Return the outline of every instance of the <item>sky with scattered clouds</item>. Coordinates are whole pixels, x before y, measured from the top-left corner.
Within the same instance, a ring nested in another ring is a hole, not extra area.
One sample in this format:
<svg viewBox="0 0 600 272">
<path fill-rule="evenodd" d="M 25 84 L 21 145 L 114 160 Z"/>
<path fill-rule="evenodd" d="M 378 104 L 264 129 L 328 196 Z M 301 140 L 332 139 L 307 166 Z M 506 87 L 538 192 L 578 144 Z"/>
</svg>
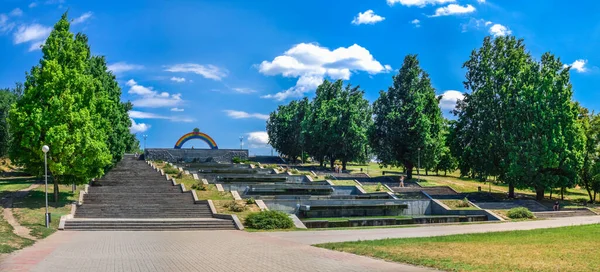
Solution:
<svg viewBox="0 0 600 272">
<path fill-rule="evenodd" d="M 269 113 L 279 105 L 305 96 L 313 97 L 315 88 L 325 79 L 343 79 L 365 90 L 367 99 L 374 102 L 379 91 L 387 89 L 406 54 L 418 54 L 422 66 L 430 75 L 437 94 L 443 95 L 440 105 L 446 117 L 465 91 L 462 83 L 465 72 L 461 67 L 473 49 L 480 46 L 485 36 L 514 35 L 524 39 L 529 51 L 539 59 L 543 52 L 551 51 L 572 67 L 571 76 L 576 100 L 592 110 L 600 111 L 600 81 L 598 47 L 600 39 L 600 22 L 595 19 L 600 1 L 581 1 L 577 5 L 563 0 L 502 1 L 498 0 L 323 0 L 285 1 L 268 0 L 256 1 L 233 0 L 211 1 L 144 1 L 0 0 L 0 87 L 11 87 L 25 80 L 25 74 L 41 57 L 41 47 L 60 15 L 68 10 L 73 32 L 82 32 L 88 35 L 93 54 L 105 56 L 122 89 L 124 100 L 132 101 L 135 109 L 129 113 L 133 122 L 132 129 L 142 142 L 146 133 L 148 147 L 172 147 L 179 137 L 197 127 L 214 138 L 220 148 L 238 148 L 240 135 L 251 154 L 271 154 L 264 125 Z M 186 146 L 205 147 L 205 143 L 189 141 Z"/>
</svg>

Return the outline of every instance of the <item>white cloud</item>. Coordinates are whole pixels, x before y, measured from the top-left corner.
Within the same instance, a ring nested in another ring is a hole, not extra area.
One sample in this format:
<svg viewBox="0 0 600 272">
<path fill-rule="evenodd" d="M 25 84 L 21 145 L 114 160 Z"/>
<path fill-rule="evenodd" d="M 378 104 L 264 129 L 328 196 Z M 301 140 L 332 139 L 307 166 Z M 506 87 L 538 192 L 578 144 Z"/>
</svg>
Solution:
<svg viewBox="0 0 600 272">
<path fill-rule="evenodd" d="M 269 119 L 269 115 L 256 113 L 249 113 L 242 111 L 228 110 L 224 110 L 224 112 L 226 112 L 228 116 L 234 119 L 241 119 L 254 118 L 263 120 L 267 120 Z"/>
<path fill-rule="evenodd" d="M 6 32 L 10 32 L 15 27 L 15 23 L 9 21 L 9 17 L 8 16 L 4 14 L 0 14 L 0 34 L 2 34 Z"/>
<path fill-rule="evenodd" d="M 442 97 L 439 105 L 441 109 L 448 110 L 453 110 L 456 106 L 456 104 L 458 100 L 462 100 L 464 97 L 463 93 L 460 92 L 455 90 L 450 90 L 446 91 L 441 95 Z"/>
<path fill-rule="evenodd" d="M 76 18 L 72 20 L 71 24 L 74 25 L 81 23 L 82 23 L 88 19 L 92 17 L 93 13 L 91 12 L 87 12 L 85 13 L 79 17 Z"/>
<path fill-rule="evenodd" d="M 420 27 L 420 20 L 416 19 L 415 19 L 410 22 L 410 23 L 414 25 L 416 26 L 414 27 L 418 27 L 416 28 Z"/>
<path fill-rule="evenodd" d="M 495 24 L 489 29 L 489 33 L 495 37 L 502 36 L 511 35 L 512 33 L 512 31 L 507 28 L 507 27 L 500 24 Z"/>
<path fill-rule="evenodd" d="M 17 8 L 16 8 L 14 9 L 10 12 L 11 17 L 12 16 L 21 16 L 23 15 L 23 11 L 21 9 Z"/>
<path fill-rule="evenodd" d="M 268 146 L 269 139 L 268 134 L 266 131 L 258 131 L 254 132 L 251 132 L 246 134 L 247 136 L 247 140 L 250 145 L 251 148 L 263 148 Z"/>
<path fill-rule="evenodd" d="M 222 69 L 216 66 L 212 65 L 203 65 L 191 63 L 186 63 L 182 64 L 178 64 L 166 67 L 165 71 L 174 72 L 189 72 L 197 74 L 202 76 L 208 79 L 211 79 L 219 81 L 223 78 L 227 76 L 228 72 L 226 69 Z"/>
<path fill-rule="evenodd" d="M 125 84 L 130 87 L 128 93 L 139 97 L 133 101 L 132 100 L 133 105 L 137 107 L 157 108 L 164 107 L 174 107 L 183 104 L 184 101 L 181 98 L 181 94 L 170 94 L 167 92 L 161 92 L 155 91 L 152 87 L 148 87 L 140 85 L 132 79 L 131 79 Z"/>
<path fill-rule="evenodd" d="M 587 64 L 588 60 L 580 59 L 579 59 L 570 64 L 571 65 L 566 64 L 562 67 L 565 68 L 570 66 L 570 68 L 575 70 L 579 73 L 583 73 L 588 71 L 588 68 L 584 66 Z"/>
<path fill-rule="evenodd" d="M 186 80 L 185 78 L 181 77 L 173 77 L 169 80 L 174 81 L 180 83 L 185 82 Z"/>
<path fill-rule="evenodd" d="M 44 43 L 45 45 L 45 40 L 41 41 L 35 42 L 30 45 L 30 47 L 28 51 L 30 52 L 38 50 L 41 50 L 41 47 Z"/>
<path fill-rule="evenodd" d="M 118 74 L 124 72 L 135 70 L 139 70 L 144 69 L 144 66 L 140 65 L 133 64 L 129 64 L 125 62 L 116 62 L 118 63 L 114 63 L 107 66 L 108 70 L 112 71 L 114 74 Z"/>
<path fill-rule="evenodd" d="M 130 132 L 133 133 L 142 133 L 148 130 L 151 126 L 144 123 L 136 123 L 135 120 L 131 119 L 131 123 Z"/>
<path fill-rule="evenodd" d="M 352 22 L 351 23 L 356 25 L 365 24 L 374 24 L 381 21 L 385 20 L 385 17 L 380 16 L 375 14 L 373 10 L 367 10 L 367 11 L 360 13 L 356 16 L 354 18 Z"/>
<path fill-rule="evenodd" d="M 176 108 L 172 108 L 169 110 L 176 112 L 183 112 L 184 110 L 185 109 L 178 108 L 174 107 Z"/>
<path fill-rule="evenodd" d="M 477 0 L 478 3 L 482 4 L 486 2 L 486 0 Z"/>
<path fill-rule="evenodd" d="M 391 6 L 397 3 L 399 3 L 404 6 L 412 6 L 423 7 L 427 5 L 439 5 L 449 3 L 453 3 L 457 1 L 455 0 L 387 0 L 387 4 Z"/>
<path fill-rule="evenodd" d="M 173 116 L 165 116 L 147 112 L 143 112 L 137 111 L 131 110 L 133 111 L 129 111 L 129 116 L 130 118 L 143 119 L 160 119 L 169 120 L 175 122 L 194 122 L 194 120 L 190 118 L 185 117 Z"/>
<path fill-rule="evenodd" d="M 431 17 L 435 17 L 453 15 L 461 15 L 471 13 L 475 11 L 476 10 L 473 6 L 469 4 L 465 6 L 461 6 L 456 4 L 450 4 L 450 5 L 436 9 L 436 11 L 434 15 L 428 16 Z"/>
<path fill-rule="evenodd" d="M 485 24 L 485 26 L 488 26 L 492 24 L 492 22 L 490 21 L 486 21 Z"/>
<path fill-rule="evenodd" d="M 32 24 L 30 25 L 24 25 L 20 26 L 14 34 L 14 43 L 17 44 L 33 41 L 37 41 L 45 39 L 49 35 L 53 28 L 48 27 L 38 24 Z"/>
<path fill-rule="evenodd" d="M 35 2 L 33 2 L 29 4 L 28 7 L 31 8 L 38 6 L 37 5 L 37 3 Z"/>
<path fill-rule="evenodd" d="M 333 51 L 315 44 L 307 43 L 302 43 L 294 46 L 282 55 L 274 58 L 273 61 L 263 61 L 258 67 L 260 72 L 265 75 L 280 75 L 287 77 L 298 78 L 297 85 L 287 90 L 273 95 L 266 95 L 261 97 L 266 98 L 273 98 L 280 101 L 290 97 L 300 97 L 305 93 L 315 89 L 322 82 L 325 77 L 348 80 L 353 72 L 363 71 L 372 74 L 387 72 L 391 70 L 390 65 L 382 65 L 379 61 L 375 60 L 368 50 L 356 44 L 346 48 L 342 47 L 338 48 Z"/>
<path fill-rule="evenodd" d="M 248 88 L 232 88 L 232 90 L 238 93 L 246 94 L 255 93 L 258 91 Z"/>
</svg>

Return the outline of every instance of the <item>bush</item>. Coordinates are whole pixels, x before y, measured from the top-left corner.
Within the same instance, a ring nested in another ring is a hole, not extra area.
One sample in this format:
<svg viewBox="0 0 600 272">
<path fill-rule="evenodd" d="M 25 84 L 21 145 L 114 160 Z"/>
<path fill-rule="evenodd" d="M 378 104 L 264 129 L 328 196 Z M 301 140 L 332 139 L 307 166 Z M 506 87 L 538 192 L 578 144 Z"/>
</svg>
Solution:
<svg viewBox="0 0 600 272">
<path fill-rule="evenodd" d="M 202 183 L 197 183 L 192 185 L 192 189 L 200 190 L 202 191 L 206 191 L 208 189 L 206 185 Z"/>
<path fill-rule="evenodd" d="M 238 157 L 233 157 L 232 160 L 233 163 L 241 163 L 242 160 Z"/>
<path fill-rule="evenodd" d="M 229 211 L 236 212 L 242 212 L 246 210 L 247 208 L 245 205 L 237 203 L 236 201 L 232 201 L 230 202 L 225 204 L 224 207 L 228 208 Z"/>
<path fill-rule="evenodd" d="M 268 210 L 250 214 L 246 219 L 245 224 L 246 222 L 247 227 L 257 229 L 266 229 L 264 230 L 273 229 L 288 229 L 294 227 L 294 224 L 291 218 L 286 213 L 272 210 Z"/>
<path fill-rule="evenodd" d="M 382 184 L 380 183 L 379 182 L 376 188 L 377 193 L 378 192 L 382 190 L 381 186 L 382 188 Z"/>
<path fill-rule="evenodd" d="M 518 208 L 513 208 L 511 209 L 507 212 L 507 216 L 512 219 L 522 219 L 526 218 L 530 219 L 535 217 L 534 216 L 532 212 L 526 208 L 524 207 L 516 207 Z"/>
<path fill-rule="evenodd" d="M 456 207 L 462 208 L 466 208 L 470 207 L 469 202 L 467 198 L 464 198 L 463 200 L 457 203 Z"/>
<path fill-rule="evenodd" d="M 172 166 L 167 164 L 163 168 L 163 172 L 164 170 L 165 174 L 171 174 L 169 175 L 177 174 L 179 173 L 178 169 L 177 169 Z"/>
<path fill-rule="evenodd" d="M 256 204 L 256 202 L 254 198 L 250 198 L 246 200 L 246 204 Z"/>
<path fill-rule="evenodd" d="M 295 175 L 300 173 L 300 171 L 296 169 L 292 169 L 290 172 L 293 174 L 295 174 Z"/>
</svg>

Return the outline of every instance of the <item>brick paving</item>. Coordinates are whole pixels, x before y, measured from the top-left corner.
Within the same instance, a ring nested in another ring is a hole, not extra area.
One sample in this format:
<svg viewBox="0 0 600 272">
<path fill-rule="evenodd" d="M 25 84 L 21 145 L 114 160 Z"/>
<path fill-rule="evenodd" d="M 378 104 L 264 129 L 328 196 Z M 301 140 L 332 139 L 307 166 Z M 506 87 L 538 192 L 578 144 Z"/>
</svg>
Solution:
<svg viewBox="0 0 600 272">
<path fill-rule="evenodd" d="M 154 232 L 142 231 L 137 232 L 115 231 L 60 231 L 30 247 L 8 256 L 0 266 L 0 271 L 155 271 L 316 271 L 434 271 L 430 269 L 382 261 L 356 255 L 317 248 L 307 245 L 241 231 L 158 231 Z"/>
</svg>

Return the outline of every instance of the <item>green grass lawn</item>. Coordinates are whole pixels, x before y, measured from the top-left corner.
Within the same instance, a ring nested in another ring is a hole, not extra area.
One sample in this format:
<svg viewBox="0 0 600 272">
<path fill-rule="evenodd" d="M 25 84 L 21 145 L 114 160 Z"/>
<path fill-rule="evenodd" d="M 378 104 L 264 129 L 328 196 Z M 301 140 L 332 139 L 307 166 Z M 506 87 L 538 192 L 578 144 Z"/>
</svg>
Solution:
<svg viewBox="0 0 600 272">
<path fill-rule="evenodd" d="M 3 210 L 0 206 L 0 253 L 10 253 L 16 250 L 32 245 L 34 241 L 21 237 L 13 233 L 13 229 L 11 225 L 1 216 Z"/>
<path fill-rule="evenodd" d="M 226 206 L 234 201 L 235 200 L 217 200 L 212 202 L 215 206 L 216 211 L 217 209 L 217 213 L 226 214 L 233 214 L 237 215 L 241 222 L 245 224 L 245 221 L 246 217 L 252 213 L 260 212 L 260 208 L 255 204 L 247 204 L 245 200 L 238 200 L 234 202 L 238 203 L 238 204 L 246 207 L 245 211 L 239 212 L 234 212 L 230 210 Z"/>
<path fill-rule="evenodd" d="M 462 200 L 438 200 L 440 201 L 451 209 L 456 210 L 478 210 L 477 208 L 473 206 Z M 468 207 L 466 207 L 463 205 L 468 205 Z"/>
<path fill-rule="evenodd" d="M 358 184 L 353 180 L 330 180 L 334 185 L 343 186 L 358 186 Z"/>
<path fill-rule="evenodd" d="M 533 230 L 444 236 L 438 237 L 398 239 L 321 244 L 318 247 L 347 252 L 398 262 L 426 266 L 449 271 L 597 271 L 600 266 L 600 224 L 592 225 Z"/>
<path fill-rule="evenodd" d="M 0 198 L 7 194 L 21 190 L 27 188 L 34 182 L 35 182 L 35 178 L 33 177 L 4 177 L 0 178 Z"/>
<path fill-rule="evenodd" d="M 50 228 L 46 228 L 44 223 L 45 205 L 45 196 L 44 185 L 33 190 L 24 198 L 13 201 L 13 212 L 15 217 L 21 225 L 31 229 L 30 234 L 37 238 L 44 238 L 53 233 L 57 230 L 61 215 L 70 214 L 71 204 L 79 198 L 79 191 L 83 188 L 80 185 L 72 194 L 70 185 L 60 185 L 59 192 L 59 203 L 53 203 L 53 187 L 49 184 L 48 188 L 49 208 L 52 218 Z"/>
<path fill-rule="evenodd" d="M 207 190 L 196 190 L 196 193 L 199 200 L 233 200 L 233 195 L 229 192 L 219 192 L 214 184 L 205 185 Z M 201 183 L 201 181 L 193 179 L 193 175 L 187 175 L 183 174 L 180 178 L 175 178 L 177 183 L 184 183 L 186 190 L 192 190 L 193 185 Z"/>
<path fill-rule="evenodd" d="M 362 185 L 363 189 L 368 193 L 374 193 L 389 192 L 389 191 L 385 186 L 381 185 Z"/>
</svg>

